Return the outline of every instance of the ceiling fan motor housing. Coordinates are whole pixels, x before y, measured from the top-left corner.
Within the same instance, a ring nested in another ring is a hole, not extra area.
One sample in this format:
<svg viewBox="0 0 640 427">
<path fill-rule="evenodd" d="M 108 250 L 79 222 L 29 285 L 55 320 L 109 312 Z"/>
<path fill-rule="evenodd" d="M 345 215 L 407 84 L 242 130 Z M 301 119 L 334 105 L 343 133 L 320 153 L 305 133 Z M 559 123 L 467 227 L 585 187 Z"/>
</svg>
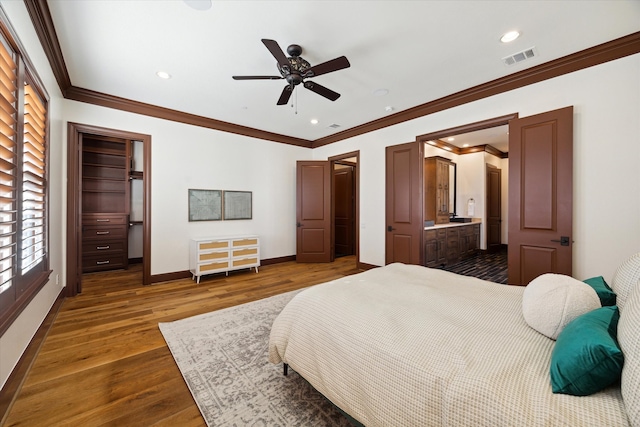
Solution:
<svg viewBox="0 0 640 427">
<path fill-rule="evenodd" d="M 280 73 L 290 85 L 297 85 L 302 83 L 304 72 L 311 67 L 309 63 L 306 60 L 299 56 L 302 52 L 302 47 L 296 44 L 288 45 L 287 53 L 291 56 L 287 58 L 290 66 L 289 69 L 282 67 L 278 64 L 278 69 Z"/>
</svg>

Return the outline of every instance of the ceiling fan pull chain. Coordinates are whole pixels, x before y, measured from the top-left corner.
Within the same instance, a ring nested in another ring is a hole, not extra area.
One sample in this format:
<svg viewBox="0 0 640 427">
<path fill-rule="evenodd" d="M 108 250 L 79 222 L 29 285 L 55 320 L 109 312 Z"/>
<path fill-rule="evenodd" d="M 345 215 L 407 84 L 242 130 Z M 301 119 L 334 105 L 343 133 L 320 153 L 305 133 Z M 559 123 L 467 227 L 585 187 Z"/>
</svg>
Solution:
<svg viewBox="0 0 640 427">
<path fill-rule="evenodd" d="M 298 98 L 297 100 L 298 96 L 297 95 L 298 91 L 295 91 L 295 115 L 299 114 L 298 113 Z"/>
</svg>

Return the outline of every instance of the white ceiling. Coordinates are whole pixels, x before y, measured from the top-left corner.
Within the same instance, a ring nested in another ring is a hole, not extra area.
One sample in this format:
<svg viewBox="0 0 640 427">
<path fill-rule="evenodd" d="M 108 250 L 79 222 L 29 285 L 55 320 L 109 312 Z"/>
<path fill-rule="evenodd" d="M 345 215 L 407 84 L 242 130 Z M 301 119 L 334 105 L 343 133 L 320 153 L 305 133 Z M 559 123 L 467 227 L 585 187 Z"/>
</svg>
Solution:
<svg viewBox="0 0 640 427">
<path fill-rule="evenodd" d="M 315 140 L 451 94 L 635 32 L 640 31 L 640 0 L 532 1 L 214 1 L 210 9 L 201 12 L 180 1 L 48 0 L 50 9 L 71 81 L 74 86 L 262 130 L 309 140 Z M 300 86 L 296 88 L 288 106 L 277 106 L 276 102 L 285 84 L 284 80 L 234 81 L 231 75 L 277 75 L 276 61 L 261 42 L 262 38 L 277 40 L 283 50 L 292 43 L 303 46 L 302 57 L 314 65 L 345 54 L 352 67 L 314 78 L 316 82 L 341 94 L 337 101 L 332 102 Z M 535 46 L 538 56 L 511 66 L 504 65 L 501 58 Z M 505 31 L 518 29 L 523 34 L 515 41 L 505 45 L 498 40 Z M 155 75 L 161 69 L 173 77 L 164 81 Z M 377 89 L 389 90 L 386 96 L 373 95 Z M 312 118 L 319 120 L 317 125 L 309 124 Z"/>
</svg>

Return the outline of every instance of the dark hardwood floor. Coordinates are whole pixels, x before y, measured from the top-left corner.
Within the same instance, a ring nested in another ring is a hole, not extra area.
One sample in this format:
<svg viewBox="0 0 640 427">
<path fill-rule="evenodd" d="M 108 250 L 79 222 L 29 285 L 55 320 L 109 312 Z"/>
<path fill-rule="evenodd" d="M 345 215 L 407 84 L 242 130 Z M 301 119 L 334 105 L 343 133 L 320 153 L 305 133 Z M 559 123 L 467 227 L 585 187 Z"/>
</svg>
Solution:
<svg viewBox="0 0 640 427">
<path fill-rule="evenodd" d="M 299 264 L 292 262 L 261 267 L 259 274 L 246 270 L 223 275 L 203 276 L 199 285 L 187 279 L 143 287 L 141 283 L 141 265 L 134 265 L 125 271 L 94 273 L 83 276 L 83 294 L 65 300 L 24 384 L 5 421 L 7 426 L 205 426 L 203 420 L 157 326 L 158 322 L 168 322 L 286 292 L 359 272 L 355 267 L 355 257 L 341 257 L 331 264 Z"/>
</svg>

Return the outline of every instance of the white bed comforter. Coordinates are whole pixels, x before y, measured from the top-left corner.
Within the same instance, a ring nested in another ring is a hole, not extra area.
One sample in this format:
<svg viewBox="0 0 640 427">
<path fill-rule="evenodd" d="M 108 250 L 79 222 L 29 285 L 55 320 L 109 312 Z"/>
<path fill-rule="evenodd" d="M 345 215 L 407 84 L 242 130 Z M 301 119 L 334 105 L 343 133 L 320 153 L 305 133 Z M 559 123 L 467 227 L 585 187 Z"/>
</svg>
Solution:
<svg viewBox="0 0 640 427">
<path fill-rule="evenodd" d="M 399 264 L 393 264 L 312 287 L 296 295 L 273 323 L 269 345 L 269 358 L 272 363 L 287 363 L 336 405 L 368 427 L 383 426 L 629 426 L 619 387 L 612 387 L 592 396 L 580 397 L 552 394 L 549 378 L 550 355 L 555 342 L 529 327 L 521 314 L 522 287 L 500 285 L 435 269 Z"/>
</svg>

